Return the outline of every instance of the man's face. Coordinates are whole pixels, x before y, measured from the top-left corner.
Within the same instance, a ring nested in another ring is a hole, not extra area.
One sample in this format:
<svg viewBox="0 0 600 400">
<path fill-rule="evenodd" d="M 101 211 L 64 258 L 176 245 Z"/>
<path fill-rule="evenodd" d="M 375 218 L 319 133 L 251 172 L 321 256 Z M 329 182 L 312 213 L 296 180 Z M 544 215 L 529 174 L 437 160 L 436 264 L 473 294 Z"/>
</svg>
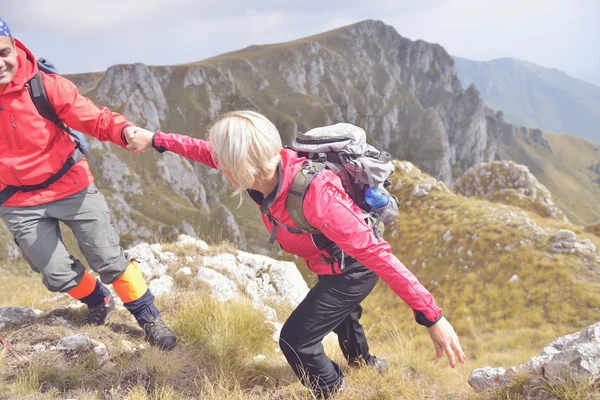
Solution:
<svg viewBox="0 0 600 400">
<path fill-rule="evenodd" d="M 0 36 L 0 85 L 6 85 L 11 82 L 16 72 L 18 64 L 17 59 L 17 52 L 13 42 L 12 38 L 5 36 Z"/>
</svg>

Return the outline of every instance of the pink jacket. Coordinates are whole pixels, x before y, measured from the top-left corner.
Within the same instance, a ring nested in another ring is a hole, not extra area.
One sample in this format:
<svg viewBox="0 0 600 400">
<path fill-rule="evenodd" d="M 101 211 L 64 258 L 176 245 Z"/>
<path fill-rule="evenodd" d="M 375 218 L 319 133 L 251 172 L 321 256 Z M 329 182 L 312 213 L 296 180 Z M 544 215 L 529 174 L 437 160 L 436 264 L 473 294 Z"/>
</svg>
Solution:
<svg viewBox="0 0 600 400">
<path fill-rule="evenodd" d="M 377 239 L 370 228 L 361 216 L 363 212 L 349 197 L 343 189 L 340 179 L 331 171 L 325 169 L 316 176 L 311 183 L 304 201 L 304 213 L 308 222 L 341 248 L 346 254 L 354 258 L 373 271 L 391 287 L 414 311 L 417 321 L 426 326 L 432 326 L 441 316 L 442 310 L 437 306 L 433 297 L 410 271 L 392 254 L 390 245 L 384 239 Z M 326 275 L 338 274 L 342 272 L 337 265 L 323 264 L 323 256 L 330 257 L 324 250 L 320 250 L 316 247 L 310 234 L 295 234 L 281 228 L 276 230 L 276 239 L 284 251 L 302 257 L 310 269 L 317 274 Z M 210 143 L 206 141 L 182 135 L 159 132 L 154 135 L 153 144 L 158 151 L 170 151 L 213 168 L 217 168 Z M 280 181 L 269 208 L 271 215 L 284 225 L 296 227 L 287 211 L 286 204 L 287 193 L 296 174 L 300 170 L 305 159 L 300 157 L 293 150 L 285 149 L 281 153 L 281 166 Z M 273 224 L 263 213 L 263 223 L 270 233 L 273 229 Z"/>
</svg>

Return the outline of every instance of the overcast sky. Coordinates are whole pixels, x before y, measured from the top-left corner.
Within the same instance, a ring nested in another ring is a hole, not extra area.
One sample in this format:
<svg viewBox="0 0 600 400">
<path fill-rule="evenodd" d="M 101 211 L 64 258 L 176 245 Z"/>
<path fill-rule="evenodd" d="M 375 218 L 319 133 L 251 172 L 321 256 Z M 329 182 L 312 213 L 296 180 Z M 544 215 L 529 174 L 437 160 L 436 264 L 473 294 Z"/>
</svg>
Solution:
<svg viewBox="0 0 600 400">
<path fill-rule="evenodd" d="M 572 76 L 600 86 L 600 0 L 270 0 L 259 1 L 237 0 L 0 0 L 0 14 L 11 28 L 14 36 L 22 40 L 38 57 L 43 56 L 51 60 L 65 73 L 100 71 L 114 64 L 140 62 L 151 65 L 165 65 L 196 61 L 253 44 L 265 44 L 293 40 L 366 19 L 378 19 L 395 28 L 402 36 L 442 44 L 450 54 L 476 60 L 488 60 L 504 57 L 523 59 L 547 67 L 557 68 Z"/>
</svg>

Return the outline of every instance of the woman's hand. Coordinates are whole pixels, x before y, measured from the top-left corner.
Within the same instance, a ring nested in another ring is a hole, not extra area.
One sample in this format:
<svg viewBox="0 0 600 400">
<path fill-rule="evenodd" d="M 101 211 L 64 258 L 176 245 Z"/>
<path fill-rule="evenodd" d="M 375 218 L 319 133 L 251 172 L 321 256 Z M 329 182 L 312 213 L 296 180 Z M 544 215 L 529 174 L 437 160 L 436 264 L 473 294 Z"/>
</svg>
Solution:
<svg viewBox="0 0 600 400">
<path fill-rule="evenodd" d="M 154 134 L 147 130 L 138 127 L 134 127 L 131 129 L 127 129 L 125 133 L 128 144 L 126 147 L 132 153 L 137 155 L 142 153 L 146 150 L 152 146 L 152 138 Z"/>
<path fill-rule="evenodd" d="M 457 356 L 459 363 L 464 364 L 466 358 L 463 351 L 456 334 L 451 324 L 443 317 L 436 323 L 436 324 L 428 328 L 429 333 L 435 347 L 437 357 L 441 357 L 444 351 L 448 358 L 450 366 L 453 368 L 455 367 L 455 359 Z"/>
</svg>

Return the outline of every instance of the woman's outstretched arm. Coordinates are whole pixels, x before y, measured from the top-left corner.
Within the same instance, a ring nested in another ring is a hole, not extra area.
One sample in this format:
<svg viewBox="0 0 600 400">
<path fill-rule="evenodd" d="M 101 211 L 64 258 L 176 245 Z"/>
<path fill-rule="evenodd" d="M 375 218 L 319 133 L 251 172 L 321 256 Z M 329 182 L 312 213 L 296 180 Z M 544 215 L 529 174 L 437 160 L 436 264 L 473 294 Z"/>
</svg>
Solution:
<svg viewBox="0 0 600 400">
<path fill-rule="evenodd" d="M 159 152 L 169 151 L 182 156 L 186 158 L 206 165 L 212 168 L 219 168 L 213 154 L 212 147 L 209 142 L 201 139 L 194 138 L 190 136 L 172 133 L 167 133 L 161 132 L 153 133 L 144 129 L 138 128 L 134 132 L 129 134 L 127 149 L 136 154 L 140 154 L 152 146 Z"/>
</svg>

